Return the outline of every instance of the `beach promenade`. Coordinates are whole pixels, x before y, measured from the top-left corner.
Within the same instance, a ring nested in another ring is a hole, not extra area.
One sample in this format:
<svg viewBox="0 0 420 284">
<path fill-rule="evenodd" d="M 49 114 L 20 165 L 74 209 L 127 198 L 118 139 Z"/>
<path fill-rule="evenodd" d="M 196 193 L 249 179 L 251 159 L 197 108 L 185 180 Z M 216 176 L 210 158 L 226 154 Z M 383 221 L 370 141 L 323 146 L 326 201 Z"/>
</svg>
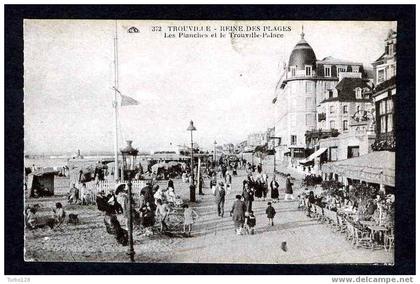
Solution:
<svg viewBox="0 0 420 284">
<path fill-rule="evenodd" d="M 232 219 L 229 215 L 235 195 L 242 193 L 242 181 L 247 177 L 243 169 L 232 181 L 232 190 L 226 197 L 224 218 L 218 217 L 214 198 L 208 185 L 209 181 L 205 179 L 204 195 L 197 195 L 197 202 L 190 205 L 200 216 L 193 226 L 192 237 L 186 237 L 178 230 L 165 235 L 161 234 L 146 236 L 135 231 L 134 236 L 135 262 L 221 263 L 264 263 L 295 264 L 338 263 L 393 263 L 393 252 L 352 247 L 343 234 L 332 231 L 327 225 L 319 223 L 307 217 L 304 211 L 298 210 L 296 201 L 284 201 L 284 190 L 280 190 L 280 202 L 273 204 L 277 214 L 274 220 L 274 226 L 269 226 L 265 213 L 268 200 L 253 202 L 253 208 L 257 221 L 255 235 L 235 235 Z M 93 206 L 66 205 L 66 212 L 79 214 L 81 224 L 75 226 L 66 224 L 58 230 L 40 229 L 33 231 L 26 231 L 26 260 L 51 261 L 97 261 L 124 262 L 128 261 L 127 248 L 118 244 L 113 236 L 106 233 L 102 214 Z M 47 214 L 55 202 L 65 202 L 66 179 L 62 179 L 62 192 L 49 199 L 27 199 L 28 204 L 40 203 L 42 207 L 40 214 Z M 188 203 L 188 184 L 175 179 L 175 189 Z M 295 197 L 301 190 L 299 186 L 300 182 L 298 178 L 295 182 Z M 272 169 L 268 162 L 266 168 L 271 180 Z M 281 242 L 287 242 L 287 251 L 282 251 Z M 284 179 L 279 177 L 280 189 L 284 189 Z"/>
</svg>

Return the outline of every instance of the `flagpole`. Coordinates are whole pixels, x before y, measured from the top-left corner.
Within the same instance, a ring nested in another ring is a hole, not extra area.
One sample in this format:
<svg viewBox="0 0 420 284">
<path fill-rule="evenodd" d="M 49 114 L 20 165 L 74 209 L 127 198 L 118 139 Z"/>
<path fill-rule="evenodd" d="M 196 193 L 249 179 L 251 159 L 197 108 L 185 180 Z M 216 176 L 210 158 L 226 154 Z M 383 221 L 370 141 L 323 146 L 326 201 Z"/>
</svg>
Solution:
<svg viewBox="0 0 420 284">
<path fill-rule="evenodd" d="M 118 104 L 117 100 L 118 80 L 118 49 L 117 24 L 117 20 L 115 23 L 114 51 L 114 100 L 113 104 L 114 112 L 115 127 L 114 132 L 115 130 L 114 137 L 114 154 L 115 160 L 114 179 L 115 183 L 118 179 L 119 174 L 118 165 L 118 108 L 117 110 Z"/>
</svg>

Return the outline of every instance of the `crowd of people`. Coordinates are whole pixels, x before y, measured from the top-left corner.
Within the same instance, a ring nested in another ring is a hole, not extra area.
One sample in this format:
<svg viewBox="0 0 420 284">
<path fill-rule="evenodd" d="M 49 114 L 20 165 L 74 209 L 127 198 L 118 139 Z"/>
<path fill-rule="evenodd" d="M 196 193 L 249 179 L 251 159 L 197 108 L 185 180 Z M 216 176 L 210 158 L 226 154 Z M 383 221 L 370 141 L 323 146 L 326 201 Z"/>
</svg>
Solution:
<svg viewBox="0 0 420 284">
<path fill-rule="evenodd" d="M 352 219 L 356 222 L 363 221 L 374 221 L 378 224 L 386 223 L 390 226 L 393 226 L 393 205 L 395 201 L 395 196 L 391 194 L 386 195 L 382 192 L 371 186 L 362 185 L 358 186 L 366 189 L 357 188 L 357 190 L 354 185 L 343 186 L 334 181 L 324 184 L 319 194 L 314 194 L 314 191 L 306 188 L 304 192 L 298 196 L 299 200 L 298 208 L 305 208 L 309 217 L 314 213 L 312 204 L 342 214 L 353 215 Z M 329 184 L 328 188 L 325 184 Z M 333 184 L 335 188 L 331 188 Z"/>
<path fill-rule="evenodd" d="M 77 188 L 75 183 L 73 183 L 67 195 L 67 200 L 69 204 L 90 205 L 95 204 L 95 198 L 94 194 L 92 190 L 87 188 L 85 183 L 79 183 Z"/>
<path fill-rule="evenodd" d="M 187 217 L 191 210 L 187 207 L 183 207 L 183 201 L 180 196 L 175 194 L 175 190 L 173 180 L 169 179 L 166 187 L 160 187 L 159 185 L 148 182 L 145 187 L 141 189 L 139 195 L 131 200 L 132 206 L 132 213 L 135 229 L 139 229 L 139 233 L 143 232 L 145 236 L 154 234 L 153 227 L 157 224 L 161 233 L 168 231 L 168 221 L 169 217 L 176 208 L 184 208 L 184 217 L 189 220 L 184 222 L 185 226 L 184 231 L 187 233 L 191 231 L 192 224 L 190 220 L 197 215 L 194 210 L 191 214 L 194 216 Z M 118 184 L 115 190 L 111 190 L 106 196 L 104 191 L 100 191 L 96 197 L 96 203 L 99 211 L 105 212 L 105 222 L 109 227 L 116 223 L 116 216 L 120 216 L 122 224 L 121 228 L 128 228 L 128 216 L 129 212 L 128 205 L 128 194 L 125 184 Z M 116 230 L 108 230 L 115 232 Z"/>
<path fill-rule="evenodd" d="M 272 201 L 267 203 L 266 213 L 268 220 L 268 225 L 273 226 L 276 212 L 272 204 L 279 201 L 279 190 L 280 186 L 275 174 L 270 182 L 268 182 L 268 176 L 263 170 L 261 164 L 255 166 L 248 162 L 247 167 L 247 178 L 243 181 L 242 194 L 235 195 L 235 200 L 230 211 L 230 215 L 233 220 L 235 228 L 235 233 L 239 235 L 249 233 L 253 234 L 256 223 L 256 219 L 252 208 L 253 202 L 270 200 Z M 231 192 L 231 177 L 229 174 L 229 168 L 228 166 L 226 172 L 222 171 L 223 167 L 219 167 L 219 171 L 213 174 L 210 183 L 210 187 L 215 198 L 218 217 L 224 218 L 224 208 L 226 196 Z M 290 175 L 286 175 L 285 191 L 286 195 L 285 200 L 294 200 L 292 183 Z"/>
</svg>

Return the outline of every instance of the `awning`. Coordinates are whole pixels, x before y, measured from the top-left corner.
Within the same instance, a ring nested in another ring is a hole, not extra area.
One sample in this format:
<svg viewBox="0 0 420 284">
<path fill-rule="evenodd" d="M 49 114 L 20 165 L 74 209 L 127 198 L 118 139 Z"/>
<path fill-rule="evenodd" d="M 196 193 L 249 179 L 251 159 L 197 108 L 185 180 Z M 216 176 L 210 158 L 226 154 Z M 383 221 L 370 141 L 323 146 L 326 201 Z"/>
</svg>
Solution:
<svg viewBox="0 0 420 284">
<path fill-rule="evenodd" d="M 317 157 L 319 156 L 327 150 L 327 148 L 320 148 L 320 149 L 316 151 L 306 158 L 298 162 L 301 164 L 305 164 L 308 163 L 312 161 Z"/>
<path fill-rule="evenodd" d="M 351 179 L 355 179 L 372 183 L 388 185 L 394 187 L 395 185 L 395 153 L 387 151 L 377 151 L 359 157 L 323 164 L 321 170 L 325 173 L 334 173 Z"/>
</svg>

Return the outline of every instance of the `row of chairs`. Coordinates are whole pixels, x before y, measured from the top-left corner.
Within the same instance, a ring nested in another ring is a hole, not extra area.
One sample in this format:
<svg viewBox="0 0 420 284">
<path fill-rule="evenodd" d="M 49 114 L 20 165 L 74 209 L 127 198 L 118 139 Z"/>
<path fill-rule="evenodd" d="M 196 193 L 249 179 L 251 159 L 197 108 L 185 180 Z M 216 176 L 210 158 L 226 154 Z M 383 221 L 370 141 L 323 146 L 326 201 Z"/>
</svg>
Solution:
<svg viewBox="0 0 420 284">
<path fill-rule="evenodd" d="M 353 246 L 357 248 L 359 247 L 370 248 L 372 244 L 372 240 L 369 231 L 359 227 L 336 212 L 319 206 L 312 203 L 311 208 L 311 212 L 310 217 L 315 218 L 318 222 L 323 223 L 327 225 L 335 232 L 340 233 L 345 235 L 346 239 L 350 241 Z"/>
</svg>

